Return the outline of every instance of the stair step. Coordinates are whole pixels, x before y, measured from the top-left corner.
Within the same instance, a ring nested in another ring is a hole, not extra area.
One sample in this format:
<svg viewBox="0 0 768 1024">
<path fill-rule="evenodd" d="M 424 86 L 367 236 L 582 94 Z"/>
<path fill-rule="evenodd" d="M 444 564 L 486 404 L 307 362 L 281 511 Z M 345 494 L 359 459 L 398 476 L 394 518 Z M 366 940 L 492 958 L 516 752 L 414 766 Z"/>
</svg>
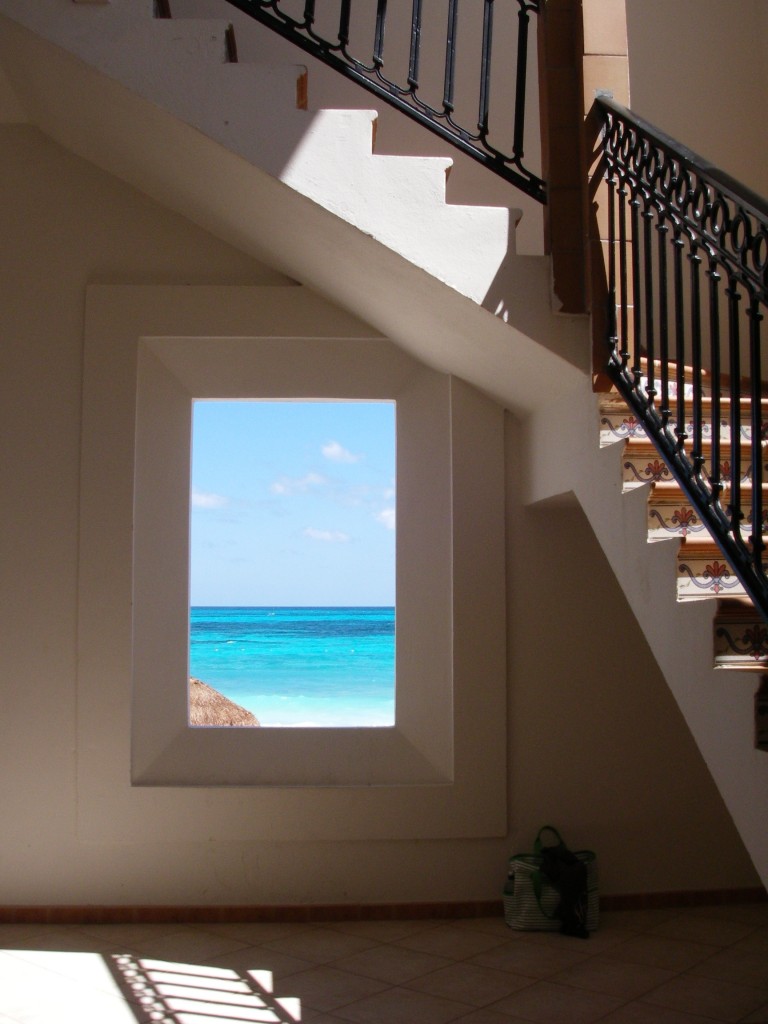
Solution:
<svg viewBox="0 0 768 1024">
<path fill-rule="evenodd" d="M 758 671 L 764 671 L 768 665 L 768 627 L 749 599 L 728 598 L 721 601 L 715 618 L 714 639 L 714 660 L 716 668 Z"/>
<path fill-rule="evenodd" d="M 608 395 L 600 403 L 601 446 L 630 438 L 646 437 L 645 428 L 619 395 Z M 729 443 L 731 438 L 730 421 L 731 400 L 727 397 L 721 397 L 720 416 L 720 439 L 725 443 Z M 741 438 L 743 442 L 749 442 L 752 435 L 751 422 L 751 399 L 741 398 L 740 403 Z M 705 396 L 702 403 L 702 432 L 704 441 L 710 440 L 712 435 L 712 400 L 710 396 Z M 764 438 L 768 433 L 768 399 L 761 399 L 763 425 L 761 430 Z M 689 404 L 686 409 L 686 432 L 690 439 L 693 435 L 692 411 Z M 670 420 L 670 428 L 674 431 L 677 422 L 674 414 Z"/>
<path fill-rule="evenodd" d="M 629 437 L 625 442 L 625 448 L 623 466 L 623 478 L 625 487 L 632 487 L 647 483 L 669 482 L 673 480 L 671 471 L 659 454 L 652 441 L 643 434 Z M 748 449 L 744 448 L 740 454 L 740 480 L 747 482 L 751 475 L 751 465 Z M 730 450 L 724 447 L 721 451 L 720 474 L 723 479 L 730 477 Z M 705 439 L 702 445 L 703 471 L 708 477 L 711 455 L 711 442 Z M 763 469 L 768 477 L 768 465 L 764 456 Z"/>
<path fill-rule="evenodd" d="M 649 541 L 666 539 L 672 536 L 685 537 L 691 535 L 701 535 L 706 533 L 706 528 L 695 510 L 676 482 L 666 480 L 652 483 L 648 497 L 648 527 Z M 752 498 L 752 481 L 744 481 L 741 485 L 741 500 L 743 508 L 749 508 Z M 721 493 L 720 504 L 724 510 L 728 512 L 731 487 L 726 485 Z M 747 514 L 742 524 L 742 534 L 746 539 L 751 533 L 751 515 Z M 768 510 L 768 486 L 765 482 L 762 486 L 763 498 L 763 508 Z M 768 511 L 764 515 L 764 521 L 768 522 Z"/>
<path fill-rule="evenodd" d="M 722 595 L 745 596 L 744 588 L 718 546 L 708 534 L 704 537 L 695 537 L 688 536 L 681 541 L 678 557 L 677 600 L 698 600 Z"/>
</svg>

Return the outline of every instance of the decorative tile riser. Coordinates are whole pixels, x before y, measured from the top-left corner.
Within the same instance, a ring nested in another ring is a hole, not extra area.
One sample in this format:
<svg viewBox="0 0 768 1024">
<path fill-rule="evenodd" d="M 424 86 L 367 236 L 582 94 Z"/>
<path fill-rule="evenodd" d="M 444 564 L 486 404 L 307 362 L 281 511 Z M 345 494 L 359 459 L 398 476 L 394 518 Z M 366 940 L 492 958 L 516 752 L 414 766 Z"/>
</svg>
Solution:
<svg viewBox="0 0 768 1024">
<path fill-rule="evenodd" d="M 709 597 L 746 597 L 744 588 L 730 565 L 714 542 L 692 539 L 681 543 L 678 553 L 678 567 L 677 592 L 678 600 L 696 600 Z"/>
<path fill-rule="evenodd" d="M 731 610 L 726 606 L 718 614 L 714 631 L 714 660 L 716 667 L 727 669 L 752 670 L 764 670 L 768 665 L 768 627 L 756 614 L 751 606 L 745 603 L 741 609 Z"/>
<path fill-rule="evenodd" d="M 645 428 L 619 399 L 601 402 L 600 411 L 600 437 L 602 446 L 621 440 L 646 437 Z M 719 435 L 722 443 L 730 445 L 731 433 L 728 407 L 721 407 Z M 752 430 L 749 407 L 742 408 L 740 437 L 742 443 L 751 444 Z M 703 413 L 702 436 L 705 440 L 711 440 L 714 433 L 712 419 L 705 407 Z M 768 402 L 764 402 L 763 419 L 761 435 L 764 440 L 768 437 Z M 693 436 L 693 421 L 689 411 L 689 416 L 686 420 L 685 431 L 689 438 Z M 675 432 L 677 420 L 673 416 L 669 423 L 670 431 Z"/>
<path fill-rule="evenodd" d="M 714 597 L 734 596 L 745 596 L 745 590 L 728 563 L 721 555 L 709 558 L 693 558 L 680 555 L 678 561 L 677 598 L 682 601 L 699 600 Z"/>
<path fill-rule="evenodd" d="M 650 541 L 662 540 L 672 537 L 705 537 L 708 533 L 699 516 L 677 485 L 669 486 L 662 484 L 652 485 L 648 500 L 648 535 Z M 751 490 L 746 484 L 741 496 L 742 509 L 746 512 L 741 524 L 741 535 L 746 541 L 752 535 Z M 764 484 L 764 491 L 762 516 L 763 522 L 763 533 L 768 533 L 768 489 Z M 720 505 L 727 515 L 730 511 L 730 489 L 725 489 L 720 496 Z"/>
<path fill-rule="evenodd" d="M 669 468 L 649 441 L 643 439 L 628 442 L 623 463 L 623 483 L 630 487 L 647 483 L 672 482 L 674 478 Z M 741 458 L 739 465 L 739 479 L 746 482 L 752 478 L 752 469 L 748 458 Z M 731 462 L 727 457 L 720 460 L 720 478 L 725 481 L 731 478 Z M 702 453 L 704 460 L 702 470 L 706 477 L 710 476 L 710 463 L 707 457 L 709 453 L 707 445 Z M 768 478 L 768 463 L 763 462 L 764 478 Z"/>
</svg>

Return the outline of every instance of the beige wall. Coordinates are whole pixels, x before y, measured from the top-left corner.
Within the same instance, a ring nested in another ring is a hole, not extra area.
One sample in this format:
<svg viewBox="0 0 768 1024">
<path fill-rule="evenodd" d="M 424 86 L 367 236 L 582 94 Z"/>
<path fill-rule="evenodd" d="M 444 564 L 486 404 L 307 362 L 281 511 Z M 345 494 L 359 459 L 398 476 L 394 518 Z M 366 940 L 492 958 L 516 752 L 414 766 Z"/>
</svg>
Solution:
<svg viewBox="0 0 768 1024">
<path fill-rule="evenodd" d="M 517 505 L 518 429 L 508 423 L 509 739 L 509 834 L 505 838 L 418 841 L 273 841 L 266 821 L 263 840 L 221 840 L 213 826 L 203 841 L 182 838 L 189 831 L 163 819 L 150 821 L 126 842 L 117 823 L 96 841 L 84 835 L 76 777 L 78 499 L 84 297 L 86 282 L 148 284 L 279 284 L 285 280 L 55 146 L 29 127 L 4 127 L 0 144 L 0 229 L 7 272 L 0 276 L 2 491 L 2 637 L 0 667 L 3 695 L 0 723 L 0 813 L 5 826 L 0 856 L 0 903 L 280 903 L 484 899 L 498 896 L 508 853 L 528 847 L 539 824 L 556 823 L 572 843 L 598 849 L 605 892 L 652 891 L 756 884 L 756 877 L 728 816 L 582 515 L 570 510 L 533 514 Z M 200 790 L 195 812 L 215 822 L 227 797 L 220 789 Z M 125 745 L 117 718 L 100 736 L 83 736 L 81 743 Z M 109 780 L 100 797 L 109 804 Z"/>
<path fill-rule="evenodd" d="M 768 194 L 768 144 L 765 128 L 765 111 L 768 98 L 768 17 L 765 0 L 638 0 L 627 0 L 631 103 L 633 110 L 762 195 Z"/>
</svg>

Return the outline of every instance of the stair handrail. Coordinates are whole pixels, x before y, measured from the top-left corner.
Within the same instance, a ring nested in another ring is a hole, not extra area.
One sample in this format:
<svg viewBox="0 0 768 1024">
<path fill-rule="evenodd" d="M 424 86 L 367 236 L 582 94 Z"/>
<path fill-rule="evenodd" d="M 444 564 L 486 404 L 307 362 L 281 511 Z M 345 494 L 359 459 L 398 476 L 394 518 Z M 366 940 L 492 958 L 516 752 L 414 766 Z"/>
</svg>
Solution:
<svg viewBox="0 0 768 1024">
<path fill-rule="evenodd" d="M 530 16 L 539 13 L 544 0 L 514 0 L 518 5 L 514 113 L 511 153 L 506 153 L 492 144 L 490 122 L 494 25 L 494 0 L 482 0 L 482 35 L 478 87 L 478 116 L 476 128 L 461 124 L 456 117 L 456 64 L 457 60 L 459 0 L 448 0 L 442 104 L 438 109 L 418 95 L 423 24 L 422 0 L 412 0 L 407 82 L 398 84 L 385 73 L 385 44 L 387 21 L 387 0 L 377 0 L 370 58 L 350 53 L 350 27 L 352 16 L 352 0 L 339 0 L 338 26 L 335 38 L 328 38 L 317 32 L 316 0 L 304 0 L 301 19 L 289 15 L 282 0 L 226 0 L 230 4 L 356 83 L 511 183 L 542 204 L 546 202 L 545 182 L 524 164 L 524 140 Z"/>
<path fill-rule="evenodd" d="M 762 378 L 762 324 L 768 304 L 768 201 L 608 97 L 599 97 L 595 105 L 603 121 L 602 156 L 608 199 L 607 374 L 644 428 L 764 619 L 768 620 L 768 584 L 764 552 L 768 512 L 763 494 L 768 433 L 768 389 Z"/>
</svg>

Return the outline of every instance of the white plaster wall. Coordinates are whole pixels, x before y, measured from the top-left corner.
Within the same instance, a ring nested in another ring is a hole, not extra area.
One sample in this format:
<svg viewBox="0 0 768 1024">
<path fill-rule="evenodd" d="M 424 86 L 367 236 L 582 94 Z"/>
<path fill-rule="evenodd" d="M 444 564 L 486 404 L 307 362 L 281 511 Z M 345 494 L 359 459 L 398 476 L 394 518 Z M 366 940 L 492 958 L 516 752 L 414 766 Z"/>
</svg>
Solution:
<svg viewBox="0 0 768 1024">
<path fill-rule="evenodd" d="M 768 99 L 768 10 L 764 0 L 627 0 L 631 109 L 762 195 L 768 194 L 768 142 L 765 112 Z"/>
<path fill-rule="evenodd" d="M 80 839 L 76 774 L 76 664 L 79 450 L 84 295 L 86 282 L 150 284 L 281 283 L 283 279 L 58 148 L 28 127 L 4 127 L 0 141 L 0 224 L 4 272 L 0 277 L 1 436 L 0 503 L 2 641 L 0 645 L 0 813 L 5 826 L 0 852 L 0 903 L 279 903 L 489 899 L 499 895 L 507 854 L 530 846 L 536 829 L 546 821 L 560 825 L 572 845 L 597 848 L 606 893 L 754 885 L 757 879 L 716 791 L 583 517 L 570 511 L 535 516 L 518 505 L 518 430 L 510 420 L 508 433 L 509 613 L 509 835 L 500 839 L 407 841 L 222 841 L 214 828 L 194 842 L 164 819 L 147 822 L 151 840 L 139 828 L 129 841 L 120 838 L 119 822 L 97 842 Z M 198 813 L 217 808 L 220 790 L 207 790 Z"/>
<path fill-rule="evenodd" d="M 519 208 L 524 213 L 516 231 L 518 254 L 541 254 L 543 250 L 543 219 L 540 205 L 515 188 L 345 78 L 222 0 L 171 0 L 173 17 L 222 17 L 235 26 L 239 60 L 280 64 L 305 64 L 308 68 L 309 109 L 376 109 L 379 113 L 376 136 L 376 152 L 382 154 L 449 157 L 454 161 L 446 190 L 449 203 Z M 423 47 L 420 75 L 427 101 L 440 105 L 444 62 L 444 39 L 447 5 L 443 0 L 423 4 L 424 16 Z M 529 51 L 525 151 L 525 164 L 536 173 L 541 174 L 541 146 L 539 121 L 535 16 L 532 17 Z M 411 4 L 390 4 L 385 51 L 388 71 L 393 63 L 400 75 L 390 72 L 402 83 L 408 75 L 398 54 L 407 54 Z M 470 17 L 459 26 L 458 76 L 464 74 L 473 89 L 479 76 L 478 54 L 470 46 L 473 26 L 481 26 L 481 4 L 467 5 Z M 502 12 L 497 11 L 493 61 L 495 70 L 492 100 L 512 95 L 513 60 L 506 61 Z M 359 25 L 375 25 L 375 2 L 364 0 L 354 5 Z M 503 105 L 492 112 L 492 123 L 506 127 Z M 473 104 L 466 112 L 465 123 L 473 129 L 478 115 Z M 511 132 L 513 109 L 509 109 L 508 124 Z M 460 93 L 457 88 L 456 101 L 460 110 Z M 439 26 L 439 32 L 433 32 L 430 26 Z M 512 13 L 516 22 L 517 4 Z M 508 63 L 509 76 L 503 72 Z"/>
</svg>

